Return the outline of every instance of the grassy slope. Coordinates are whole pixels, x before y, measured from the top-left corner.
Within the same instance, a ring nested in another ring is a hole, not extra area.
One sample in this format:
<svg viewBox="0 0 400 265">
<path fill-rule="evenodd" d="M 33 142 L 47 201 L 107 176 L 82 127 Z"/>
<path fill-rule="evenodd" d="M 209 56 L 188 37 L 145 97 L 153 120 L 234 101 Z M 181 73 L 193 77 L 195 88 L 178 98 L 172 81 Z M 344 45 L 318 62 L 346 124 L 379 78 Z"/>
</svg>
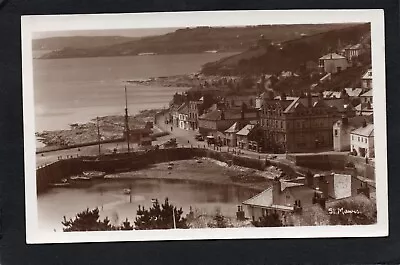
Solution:
<svg viewBox="0 0 400 265">
<path fill-rule="evenodd" d="M 207 50 L 232 51 L 243 51 L 255 44 L 262 34 L 273 41 L 278 42 L 299 38 L 303 34 L 314 34 L 326 31 L 331 29 L 342 28 L 344 24 L 327 24 L 325 25 L 270 25 L 226 28 L 216 28 L 204 27 L 181 29 L 174 32 L 158 36 L 147 37 L 137 40 L 88 49 L 66 49 L 62 51 L 49 54 L 44 58 L 92 57 L 108 56 L 135 55 L 139 53 L 149 52 L 162 53 L 184 53 L 203 52 Z"/>
<path fill-rule="evenodd" d="M 111 36 L 74 36 L 72 37 L 53 37 L 49 38 L 37 39 L 33 40 L 32 43 L 33 50 L 59 50 L 67 47 L 77 49 L 85 49 L 90 48 L 117 44 L 130 41 L 137 39 L 133 37 Z"/>
<path fill-rule="evenodd" d="M 282 49 L 277 46 L 270 46 L 266 45 L 251 49 L 240 54 L 225 58 L 213 63 L 206 64 L 203 68 L 204 74 L 254 74 L 265 73 L 274 74 L 283 70 L 290 70 L 294 71 L 299 69 L 300 65 L 310 61 L 317 61 L 319 57 L 330 50 L 335 50 L 340 40 L 341 44 L 357 43 L 361 37 L 369 33 L 369 24 L 351 26 L 340 29 L 337 29 L 293 40 L 287 41 L 281 44 Z"/>
</svg>

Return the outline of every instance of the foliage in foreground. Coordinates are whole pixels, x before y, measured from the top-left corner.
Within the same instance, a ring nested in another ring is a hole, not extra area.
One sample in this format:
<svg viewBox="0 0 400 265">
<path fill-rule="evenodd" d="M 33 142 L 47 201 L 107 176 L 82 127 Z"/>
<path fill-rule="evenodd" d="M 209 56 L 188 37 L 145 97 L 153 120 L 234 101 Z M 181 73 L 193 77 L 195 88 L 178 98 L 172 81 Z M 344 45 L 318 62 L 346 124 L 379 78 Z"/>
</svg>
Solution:
<svg viewBox="0 0 400 265">
<path fill-rule="evenodd" d="M 258 221 L 256 220 L 251 223 L 256 227 L 279 227 L 283 226 L 283 224 L 279 214 L 275 211 L 273 212 L 267 212 L 267 214 L 261 217 Z"/>
<path fill-rule="evenodd" d="M 159 204 L 158 200 L 154 201 L 152 206 L 149 210 L 139 207 L 137 211 L 137 216 L 135 222 L 135 230 L 162 229 L 169 229 L 174 228 L 174 218 L 175 220 L 175 228 L 188 228 L 187 222 L 186 218 L 182 217 L 183 211 L 181 207 L 179 210 L 169 202 L 167 197 L 162 205 Z"/>
<path fill-rule="evenodd" d="M 188 228 L 187 219 L 182 217 L 183 212 L 181 207 L 178 211 L 176 207 L 169 203 L 168 198 L 166 198 L 164 204 L 159 205 L 158 200 L 154 200 L 152 208 L 144 209 L 144 207 L 139 207 L 134 225 L 132 225 L 126 217 L 125 221 L 120 225 L 112 225 L 108 217 L 101 220 L 98 207 L 92 210 L 87 209 L 77 214 L 74 219 L 70 218 L 68 221 L 65 216 L 62 222 L 64 232 L 83 231 L 106 231 L 127 230 L 166 229 L 174 228 L 174 222 L 173 215 L 175 218 L 175 224 L 176 228 Z"/>
<path fill-rule="evenodd" d="M 127 219 L 123 223 L 121 226 L 113 226 L 107 216 L 104 220 L 100 220 L 99 210 L 100 209 L 96 208 L 92 210 L 87 209 L 77 214 L 74 219 L 70 218 L 68 221 L 65 216 L 62 222 L 63 226 L 64 226 L 63 230 L 64 232 L 81 231 L 103 231 L 126 230 L 133 230 L 133 227 Z"/>
</svg>

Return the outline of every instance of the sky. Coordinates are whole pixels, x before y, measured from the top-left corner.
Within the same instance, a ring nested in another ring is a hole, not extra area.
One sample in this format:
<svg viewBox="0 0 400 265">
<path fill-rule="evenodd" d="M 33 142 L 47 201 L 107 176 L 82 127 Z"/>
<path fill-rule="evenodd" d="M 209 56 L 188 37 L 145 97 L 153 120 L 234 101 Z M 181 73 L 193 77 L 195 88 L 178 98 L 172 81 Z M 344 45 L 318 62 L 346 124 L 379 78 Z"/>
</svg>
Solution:
<svg viewBox="0 0 400 265">
<path fill-rule="evenodd" d="M 113 36 L 136 37 L 142 37 L 158 35 L 162 35 L 174 31 L 179 28 L 161 28 L 157 29 L 126 29 L 104 30 L 90 30 L 68 31 L 46 32 L 37 32 L 33 35 L 34 39 L 38 39 L 54 37 L 59 37 L 82 36 Z"/>
</svg>

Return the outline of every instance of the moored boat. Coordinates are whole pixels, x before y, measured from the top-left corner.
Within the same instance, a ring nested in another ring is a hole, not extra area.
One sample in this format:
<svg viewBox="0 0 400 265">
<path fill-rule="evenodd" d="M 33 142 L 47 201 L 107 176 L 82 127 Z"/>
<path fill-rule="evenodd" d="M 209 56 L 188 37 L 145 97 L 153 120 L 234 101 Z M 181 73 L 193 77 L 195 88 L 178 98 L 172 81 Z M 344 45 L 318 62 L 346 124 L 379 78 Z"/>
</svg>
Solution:
<svg viewBox="0 0 400 265">
<path fill-rule="evenodd" d="M 104 178 L 105 174 L 105 172 L 97 171 L 84 171 L 83 174 L 84 177 L 95 178 Z"/>
<path fill-rule="evenodd" d="M 91 178 L 86 176 L 76 175 L 78 176 L 72 176 L 71 175 L 70 180 L 75 181 L 86 181 L 91 180 Z"/>
<path fill-rule="evenodd" d="M 55 183 L 49 184 L 53 187 L 65 187 L 70 186 L 70 183 L 68 182 L 62 182 L 58 183 Z"/>
<path fill-rule="evenodd" d="M 108 174 L 104 176 L 104 179 L 117 179 L 121 177 L 117 174 Z"/>
<path fill-rule="evenodd" d="M 150 52 L 145 52 L 143 53 L 138 53 L 138 56 L 143 56 L 156 55 L 156 53 Z"/>
</svg>

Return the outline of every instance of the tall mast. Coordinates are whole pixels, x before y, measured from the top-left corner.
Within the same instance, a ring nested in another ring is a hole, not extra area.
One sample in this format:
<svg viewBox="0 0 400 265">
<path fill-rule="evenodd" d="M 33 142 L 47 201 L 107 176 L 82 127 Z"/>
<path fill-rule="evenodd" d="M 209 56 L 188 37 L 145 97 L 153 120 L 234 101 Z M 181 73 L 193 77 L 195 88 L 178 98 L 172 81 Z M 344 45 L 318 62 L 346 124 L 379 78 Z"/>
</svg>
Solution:
<svg viewBox="0 0 400 265">
<path fill-rule="evenodd" d="M 125 87 L 125 118 L 126 134 L 126 139 L 127 143 L 128 153 L 130 152 L 130 143 L 129 139 L 130 137 L 129 122 L 128 109 L 127 92 L 126 85 Z"/>
<path fill-rule="evenodd" d="M 101 138 L 100 133 L 99 122 L 99 118 L 97 115 L 97 126 L 98 142 L 98 151 L 100 156 L 101 152 L 101 143 L 100 145 Z"/>
</svg>

